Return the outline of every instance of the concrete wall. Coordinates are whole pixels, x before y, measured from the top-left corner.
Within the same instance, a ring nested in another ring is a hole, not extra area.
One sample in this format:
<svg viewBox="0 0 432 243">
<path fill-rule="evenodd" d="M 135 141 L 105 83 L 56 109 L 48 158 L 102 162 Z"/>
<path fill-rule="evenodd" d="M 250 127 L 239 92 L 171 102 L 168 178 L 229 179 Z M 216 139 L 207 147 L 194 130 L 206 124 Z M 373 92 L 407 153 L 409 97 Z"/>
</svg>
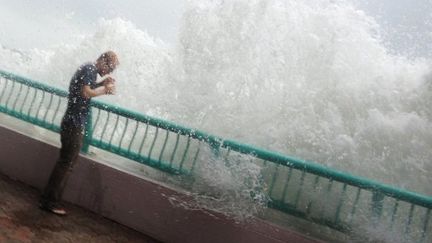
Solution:
<svg viewBox="0 0 432 243">
<path fill-rule="evenodd" d="M 169 188 L 115 169 L 81 155 L 65 188 L 64 199 L 69 202 L 81 206 L 164 242 L 189 242 L 193 243 L 232 242 L 238 243 L 289 242 L 301 243 L 305 242 L 317 242 L 299 234 L 258 219 L 252 221 L 245 224 L 238 224 L 220 214 L 195 210 L 187 210 L 183 208 L 174 206 L 170 203 L 169 198 L 175 198 L 187 201 L 192 199 Z M 58 155 L 58 148 L 54 146 L 29 137 L 4 127 L 0 126 L 0 173 L 40 189 L 44 187 Z"/>
</svg>

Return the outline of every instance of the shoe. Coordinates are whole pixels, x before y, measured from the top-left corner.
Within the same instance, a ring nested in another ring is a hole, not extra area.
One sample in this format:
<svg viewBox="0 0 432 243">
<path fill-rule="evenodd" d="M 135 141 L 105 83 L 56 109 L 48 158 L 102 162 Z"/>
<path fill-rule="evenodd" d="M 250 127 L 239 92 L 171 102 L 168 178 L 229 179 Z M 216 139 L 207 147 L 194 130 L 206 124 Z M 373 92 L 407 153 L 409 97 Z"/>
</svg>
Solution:
<svg viewBox="0 0 432 243">
<path fill-rule="evenodd" d="M 67 213 L 64 208 L 57 205 L 53 203 L 40 203 L 39 206 L 40 209 L 50 212 L 57 215 L 62 216 L 66 215 Z"/>
</svg>

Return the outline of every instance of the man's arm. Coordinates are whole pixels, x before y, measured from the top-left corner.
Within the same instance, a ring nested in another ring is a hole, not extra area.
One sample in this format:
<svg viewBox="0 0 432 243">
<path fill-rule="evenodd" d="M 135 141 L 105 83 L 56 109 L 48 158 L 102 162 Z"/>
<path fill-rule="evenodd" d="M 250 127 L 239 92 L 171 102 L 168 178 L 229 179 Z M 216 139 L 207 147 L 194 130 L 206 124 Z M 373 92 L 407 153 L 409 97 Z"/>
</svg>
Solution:
<svg viewBox="0 0 432 243">
<path fill-rule="evenodd" d="M 114 94 L 115 88 L 114 83 L 115 81 L 116 80 L 110 77 L 108 77 L 96 84 L 96 88 L 92 89 L 90 85 L 84 85 L 82 91 L 82 95 L 86 98 L 90 98 L 107 94 Z"/>
<path fill-rule="evenodd" d="M 100 82 L 96 84 L 96 88 L 103 86 L 107 86 L 107 84 L 112 83 L 116 82 L 115 81 L 114 79 L 110 77 L 107 77 L 101 81 Z"/>
<path fill-rule="evenodd" d="M 106 87 L 105 86 L 96 88 L 97 89 L 90 89 L 92 88 L 88 85 L 84 85 L 82 90 L 82 94 L 85 98 L 89 99 L 90 98 L 99 96 L 103 95 L 107 93 Z"/>
<path fill-rule="evenodd" d="M 107 94 L 114 94 L 114 92 L 113 88 L 109 88 L 106 86 L 100 87 L 93 89 L 88 85 L 84 85 L 82 91 L 83 96 L 86 98 L 90 98 L 99 96 Z"/>
</svg>

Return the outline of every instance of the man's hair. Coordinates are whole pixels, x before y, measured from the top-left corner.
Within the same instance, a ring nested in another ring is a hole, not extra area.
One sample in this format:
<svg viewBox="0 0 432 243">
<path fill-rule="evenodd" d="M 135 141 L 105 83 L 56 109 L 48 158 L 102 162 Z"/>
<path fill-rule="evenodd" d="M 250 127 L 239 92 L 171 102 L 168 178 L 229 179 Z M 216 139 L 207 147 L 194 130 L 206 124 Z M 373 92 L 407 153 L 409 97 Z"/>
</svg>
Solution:
<svg viewBox="0 0 432 243">
<path fill-rule="evenodd" d="M 103 53 L 102 53 L 98 59 L 98 61 L 101 60 L 103 60 L 107 62 L 107 63 L 114 64 L 116 66 L 120 65 L 119 64 L 119 61 L 117 55 L 112 51 L 108 51 Z"/>
</svg>

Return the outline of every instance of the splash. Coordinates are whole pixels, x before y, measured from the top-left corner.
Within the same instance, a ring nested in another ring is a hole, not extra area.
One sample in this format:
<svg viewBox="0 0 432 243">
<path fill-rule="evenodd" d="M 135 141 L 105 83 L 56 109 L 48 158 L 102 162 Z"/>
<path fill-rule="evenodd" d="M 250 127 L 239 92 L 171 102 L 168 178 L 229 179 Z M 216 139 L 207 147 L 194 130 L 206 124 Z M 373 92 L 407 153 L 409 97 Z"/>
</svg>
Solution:
<svg viewBox="0 0 432 243">
<path fill-rule="evenodd" d="M 198 158 L 199 163 L 197 163 L 193 174 L 193 178 L 188 177 L 181 179 L 177 178 L 173 183 L 188 189 L 187 195 L 194 199 L 188 200 L 173 197 L 169 198 L 170 202 L 175 206 L 182 207 L 191 210 L 200 210 L 207 213 L 216 212 L 233 219 L 240 224 L 264 212 L 270 199 L 267 194 L 267 187 L 262 177 L 262 167 L 254 163 L 254 157 L 246 155 L 238 154 L 229 158 L 230 159 L 218 157 L 209 147 L 204 147 Z"/>
<path fill-rule="evenodd" d="M 184 15 L 177 53 L 175 74 L 178 80 L 175 105 L 170 106 L 174 119 L 226 137 L 230 137 L 322 163 L 357 174 L 421 192 L 431 194 L 430 188 L 423 186 L 430 183 L 428 172 L 431 168 L 432 143 L 430 97 L 430 80 L 424 77 L 431 71 L 425 59 L 414 60 L 390 54 L 382 43 L 380 29 L 376 22 L 347 1 L 296 1 L 260 0 L 248 1 L 237 0 L 233 1 L 191 1 Z M 402 175 L 417 180 L 400 180 Z"/>
<path fill-rule="evenodd" d="M 227 160 L 215 157 L 208 149 L 198 160 L 204 162 L 199 164 L 195 171 L 196 175 L 195 182 L 192 187 L 193 194 L 195 205 L 199 207 L 204 207 L 224 214 L 230 216 L 239 221 L 243 221 L 257 215 L 266 209 L 269 199 L 266 193 L 266 186 L 263 181 L 261 167 L 253 163 L 253 158 L 245 155 L 238 155 Z"/>
</svg>

